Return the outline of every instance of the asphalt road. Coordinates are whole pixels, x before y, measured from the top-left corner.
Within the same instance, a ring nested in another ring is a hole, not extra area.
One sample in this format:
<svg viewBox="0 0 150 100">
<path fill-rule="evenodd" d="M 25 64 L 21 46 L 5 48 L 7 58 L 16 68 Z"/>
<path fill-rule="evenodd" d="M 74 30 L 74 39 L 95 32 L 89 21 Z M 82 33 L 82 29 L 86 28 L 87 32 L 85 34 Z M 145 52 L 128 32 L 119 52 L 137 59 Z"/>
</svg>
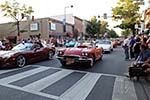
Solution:
<svg viewBox="0 0 150 100">
<path fill-rule="evenodd" d="M 103 56 L 102 61 L 97 61 L 94 66 L 94 67 L 86 69 L 84 65 L 79 65 L 73 66 L 75 65 L 66 66 L 62 66 L 59 61 L 60 60 L 58 60 L 54 58 L 53 60 L 49 61 L 45 61 L 37 63 L 35 63 L 35 64 L 44 66 L 62 68 L 70 69 L 75 70 L 79 70 L 91 72 L 98 73 L 110 74 L 117 75 L 121 75 L 121 76 L 126 74 L 127 73 L 127 69 L 128 67 L 126 66 L 130 65 L 131 61 L 125 61 L 124 58 L 124 52 L 122 48 L 120 47 L 116 47 L 118 48 L 114 48 L 114 51 L 110 53 L 105 53 Z"/>
<path fill-rule="evenodd" d="M 95 63 L 94 67 L 90 68 L 84 68 L 84 65 L 79 65 L 73 66 L 75 65 L 67 66 L 62 66 L 58 60 L 54 58 L 53 60 L 40 62 L 29 65 L 23 68 L 0 70 L 0 100 L 149 100 L 149 96 L 146 94 L 150 92 L 144 88 L 149 88 L 149 86 L 147 82 L 141 80 L 140 82 L 132 81 L 125 76 L 127 72 L 128 67 L 127 66 L 132 62 L 130 61 L 125 61 L 124 59 L 124 55 L 123 51 L 121 47 L 116 47 L 114 51 L 109 54 L 104 54 L 103 59 L 102 61 L 99 61 Z"/>
</svg>

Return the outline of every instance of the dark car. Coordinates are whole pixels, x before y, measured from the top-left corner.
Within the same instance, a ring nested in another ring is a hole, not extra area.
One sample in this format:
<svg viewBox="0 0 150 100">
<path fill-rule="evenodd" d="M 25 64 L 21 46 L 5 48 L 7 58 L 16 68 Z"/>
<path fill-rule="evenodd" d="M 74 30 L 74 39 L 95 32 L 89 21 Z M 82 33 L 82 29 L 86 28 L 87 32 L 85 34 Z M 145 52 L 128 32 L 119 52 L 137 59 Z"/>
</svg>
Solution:
<svg viewBox="0 0 150 100">
<path fill-rule="evenodd" d="M 54 57 L 55 52 L 55 48 L 51 48 L 46 45 L 47 44 L 39 43 L 21 43 L 17 45 L 10 50 L 6 51 L 0 51 L 0 67 L 11 66 L 23 67 L 27 64 L 35 62 L 46 59 L 52 59 L 53 55 Z"/>
</svg>

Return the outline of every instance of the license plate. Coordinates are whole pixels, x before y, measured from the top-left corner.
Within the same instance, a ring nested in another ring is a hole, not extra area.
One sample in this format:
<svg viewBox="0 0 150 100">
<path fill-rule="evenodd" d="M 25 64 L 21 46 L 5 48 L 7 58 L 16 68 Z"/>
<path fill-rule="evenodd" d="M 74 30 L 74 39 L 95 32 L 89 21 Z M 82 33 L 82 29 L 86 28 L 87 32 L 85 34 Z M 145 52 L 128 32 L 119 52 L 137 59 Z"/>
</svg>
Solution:
<svg viewBox="0 0 150 100">
<path fill-rule="evenodd" d="M 74 59 L 72 58 L 67 58 L 66 61 L 68 63 L 74 63 Z"/>
</svg>

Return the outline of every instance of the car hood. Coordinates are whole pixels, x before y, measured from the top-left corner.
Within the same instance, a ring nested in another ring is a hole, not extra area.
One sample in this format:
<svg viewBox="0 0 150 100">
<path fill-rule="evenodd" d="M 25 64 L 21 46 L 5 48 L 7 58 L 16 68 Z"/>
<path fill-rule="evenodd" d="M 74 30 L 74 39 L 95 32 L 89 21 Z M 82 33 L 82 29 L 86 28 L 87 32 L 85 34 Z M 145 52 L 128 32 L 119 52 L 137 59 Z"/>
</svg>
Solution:
<svg viewBox="0 0 150 100">
<path fill-rule="evenodd" d="M 88 49 L 86 48 L 69 48 L 65 51 L 64 55 L 68 55 L 71 56 L 72 55 L 81 56 L 83 51 L 88 51 Z"/>
<path fill-rule="evenodd" d="M 104 48 L 103 49 L 111 48 L 110 47 L 112 46 L 110 45 L 101 44 L 97 46 Z"/>
<path fill-rule="evenodd" d="M 21 51 L 19 50 L 9 50 L 7 51 L 0 51 L 0 57 L 7 57 L 19 52 Z"/>
</svg>

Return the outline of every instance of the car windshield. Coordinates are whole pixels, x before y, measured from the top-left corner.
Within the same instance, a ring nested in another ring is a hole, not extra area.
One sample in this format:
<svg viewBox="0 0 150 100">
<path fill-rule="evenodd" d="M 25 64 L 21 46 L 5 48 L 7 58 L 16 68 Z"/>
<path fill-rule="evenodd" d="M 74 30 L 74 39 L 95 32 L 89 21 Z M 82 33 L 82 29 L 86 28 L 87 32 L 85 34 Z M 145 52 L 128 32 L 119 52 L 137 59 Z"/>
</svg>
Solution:
<svg viewBox="0 0 150 100">
<path fill-rule="evenodd" d="M 96 43 L 101 44 L 103 44 L 103 41 L 96 41 Z"/>
<path fill-rule="evenodd" d="M 32 50 L 34 46 L 34 44 L 30 43 L 23 43 L 25 44 L 21 43 L 12 48 L 12 50 Z"/>
<path fill-rule="evenodd" d="M 103 41 L 103 44 L 111 44 L 111 42 L 109 41 Z"/>
</svg>

